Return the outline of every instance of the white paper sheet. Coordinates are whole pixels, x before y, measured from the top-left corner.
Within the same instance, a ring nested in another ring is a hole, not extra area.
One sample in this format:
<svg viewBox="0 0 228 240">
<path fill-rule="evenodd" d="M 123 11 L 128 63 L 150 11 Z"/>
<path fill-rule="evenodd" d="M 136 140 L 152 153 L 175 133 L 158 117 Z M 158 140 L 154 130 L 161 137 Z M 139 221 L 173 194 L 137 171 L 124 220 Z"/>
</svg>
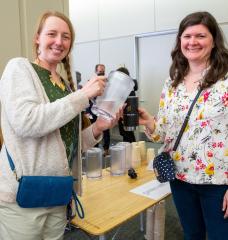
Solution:
<svg viewBox="0 0 228 240">
<path fill-rule="evenodd" d="M 161 183 L 156 180 L 152 180 L 152 181 L 146 183 L 142 185 L 131 190 L 130 191 L 130 192 L 143 196 L 156 200 L 158 200 L 160 199 L 171 192 L 169 183 Z"/>
</svg>

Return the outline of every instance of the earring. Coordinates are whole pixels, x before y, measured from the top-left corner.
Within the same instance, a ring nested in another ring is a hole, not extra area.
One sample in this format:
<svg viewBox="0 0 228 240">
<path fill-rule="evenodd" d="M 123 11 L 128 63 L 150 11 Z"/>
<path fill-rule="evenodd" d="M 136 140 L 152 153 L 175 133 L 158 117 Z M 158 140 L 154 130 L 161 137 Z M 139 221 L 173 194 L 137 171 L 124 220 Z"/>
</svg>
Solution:
<svg viewBox="0 0 228 240">
<path fill-rule="evenodd" d="M 37 51 L 37 55 L 40 55 L 41 53 L 40 49 L 38 47 Z"/>
</svg>

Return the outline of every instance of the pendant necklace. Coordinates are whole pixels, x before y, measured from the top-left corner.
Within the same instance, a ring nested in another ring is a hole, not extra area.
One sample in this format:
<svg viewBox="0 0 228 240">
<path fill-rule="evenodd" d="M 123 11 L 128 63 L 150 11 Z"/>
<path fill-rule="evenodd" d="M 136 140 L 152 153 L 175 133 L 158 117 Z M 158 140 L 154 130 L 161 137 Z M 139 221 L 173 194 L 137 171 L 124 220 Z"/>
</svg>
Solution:
<svg viewBox="0 0 228 240">
<path fill-rule="evenodd" d="M 57 83 L 53 78 L 52 75 L 49 75 L 49 79 L 55 87 L 56 84 L 62 91 L 65 91 L 65 85 L 61 82 L 58 81 Z"/>
<path fill-rule="evenodd" d="M 65 87 L 66 88 L 64 84 L 65 83 L 62 83 L 60 75 L 59 77 L 60 81 L 56 82 L 58 81 L 55 81 L 51 73 L 49 76 L 49 79 L 53 85 L 53 86 L 57 85 L 62 91 L 65 91 Z M 40 63 L 41 62 L 40 59 L 36 59 L 34 62 L 34 63 L 43 68 Z M 47 69 L 49 72 L 51 71 Z"/>
</svg>

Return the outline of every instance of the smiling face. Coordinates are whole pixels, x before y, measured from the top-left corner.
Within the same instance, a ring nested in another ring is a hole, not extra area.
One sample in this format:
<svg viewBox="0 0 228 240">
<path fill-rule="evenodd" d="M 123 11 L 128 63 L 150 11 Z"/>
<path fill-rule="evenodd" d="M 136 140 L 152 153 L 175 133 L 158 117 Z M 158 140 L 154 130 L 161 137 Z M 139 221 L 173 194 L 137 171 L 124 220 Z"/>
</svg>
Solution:
<svg viewBox="0 0 228 240">
<path fill-rule="evenodd" d="M 48 68 L 55 67 L 56 67 L 59 62 L 68 55 L 71 45 L 71 33 L 69 27 L 66 22 L 59 18 L 54 16 L 49 16 L 46 20 L 40 33 L 38 35 L 37 33 L 36 44 L 38 45 L 39 59 L 46 64 Z"/>
<path fill-rule="evenodd" d="M 181 44 L 181 50 L 184 56 L 185 56 L 189 63 L 195 63 L 202 64 L 207 63 L 210 57 L 212 49 L 213 49 L 214 45 L 212 34 L 209 31 L 207 27 L 202 24 L 197 24 L 199 25 L 195 25 L 187 27 L 183 32 L 180 38 Z"/>
</svg>

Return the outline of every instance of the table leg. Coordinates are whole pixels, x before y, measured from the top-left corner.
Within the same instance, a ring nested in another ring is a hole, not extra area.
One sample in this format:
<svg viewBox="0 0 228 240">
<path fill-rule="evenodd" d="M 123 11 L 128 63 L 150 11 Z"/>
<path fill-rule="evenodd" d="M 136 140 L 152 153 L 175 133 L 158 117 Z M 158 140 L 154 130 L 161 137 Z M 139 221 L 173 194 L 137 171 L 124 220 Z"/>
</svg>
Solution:
<svg viewBox="0 0 228 240">
<path fill-rule="evenodd" d="M 106 239 L 105 235 L 100 235 L 99 238 L 99 240 L 106 240 Z"/>
<path fill-rule="evenodd" d="M 143 217 L 143 212 L 141 212 L 140 215 L 140 231 L 143 232 L 144 230 Z"/>
</svg>

